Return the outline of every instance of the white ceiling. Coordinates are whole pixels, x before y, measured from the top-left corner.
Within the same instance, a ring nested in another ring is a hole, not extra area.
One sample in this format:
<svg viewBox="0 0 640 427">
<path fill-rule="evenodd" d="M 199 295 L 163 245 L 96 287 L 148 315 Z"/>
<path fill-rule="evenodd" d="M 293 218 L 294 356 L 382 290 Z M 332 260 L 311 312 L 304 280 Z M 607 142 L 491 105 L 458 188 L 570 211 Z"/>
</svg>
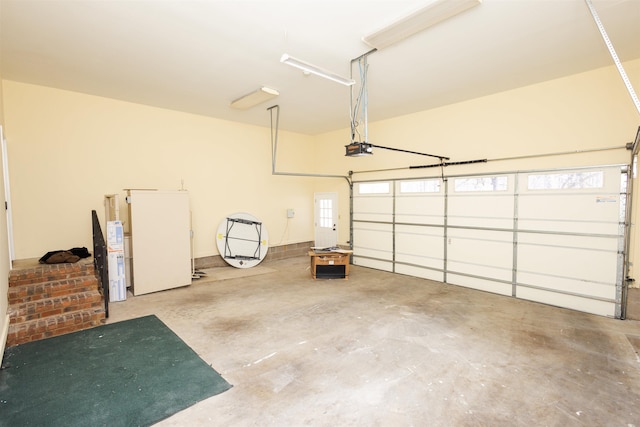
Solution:
<svg viewBox="0 0 640 427">
<path fill-rule="evenodd" d="M 349 127 L 349 88 L 316 76 L 304 76 L 301 71 L 279 62 L 283 52 L 349 77 L 351 60 L 371 50 L 360 38 L 424 4 L 426 0 L 203 0 L 197 1 L 87 0 L 0 0 L 1 60 L 3 78 L 269 127 L 270 120 L 266 108 L 277 103 L 281 109 L 280 128 L 310 134 Z M 486 0 L 479 6 L 393 46 L 369 55 L 369 122 L 436 107 L 614 64 L 584 0 Z M 640 0 L 592 0 L 621 61 L 640 58 Z M 229 102 L 264 85 L 279 90 L 279 98 L 243 112 L 229 108 Z"/>
</svg>

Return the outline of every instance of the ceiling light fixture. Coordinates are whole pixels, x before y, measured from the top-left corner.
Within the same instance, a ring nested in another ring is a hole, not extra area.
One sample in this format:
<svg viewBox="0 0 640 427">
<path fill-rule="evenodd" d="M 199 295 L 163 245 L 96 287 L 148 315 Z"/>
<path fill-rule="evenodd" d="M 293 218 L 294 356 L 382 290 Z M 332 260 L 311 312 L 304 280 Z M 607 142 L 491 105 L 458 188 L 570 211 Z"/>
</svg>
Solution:
<svg viewBox="0 0 640 427">
<path fill-rule="evenodd" d="M 231 102 L 230 106 L 236 109 L 245 110 L 253 107 L 274 98 L 280 94 L 277 90 L 266 87 L 262 87 L 255 91 L 241 97 Z"/>
<path fill-rule="evenodd" d="M 362 41 L 373 48 L 380 49 L 385 48 L 452 17 L 480 4 L 483 0 L 436 0 L 430 2 L 425 6 L 397 20 L 381 29 L 363 37 Z"/>
<path fill-rule="evenodd" d="M 298 59 L 292 57 L 285 53 L 281 58 L 281 62 L 302 70 L 319 76 L 347 86 L 355 85 L 355 80 L 345 78 L 332 72 Z"/>
</svg>

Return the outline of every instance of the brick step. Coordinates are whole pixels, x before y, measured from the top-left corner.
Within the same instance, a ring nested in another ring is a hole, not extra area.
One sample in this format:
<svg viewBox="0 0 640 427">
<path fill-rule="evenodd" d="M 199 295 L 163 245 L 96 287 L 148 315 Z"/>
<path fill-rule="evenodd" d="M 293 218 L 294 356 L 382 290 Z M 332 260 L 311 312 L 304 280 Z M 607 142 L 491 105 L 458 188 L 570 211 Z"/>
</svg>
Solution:
<svg viewBox="0 0 640 427">
<path fill-rule="evenodd" d="M 105 317 L 104 308 L 100 307 L 64 313 L 59 315 L 44 318 L 36 319 L 16 324 L 10 324 L 9 327 L 6 346 L 9 347 L 20 344 L 52 337 L 95 327 L 105 323 Z"/>
<path fill-rule="evenodd" d="M 6 346 L 11 346 L 99 326 L 105 322 L 104 300 L 100 292 L 94 269 L 92 258 L 87 258 L 74 263 L 52 264 L 39 264 L 37 259 L 31 259 L 16 261 L 9 275 L 9 287 L 8 291 L 9 305 L 8 311 L 10 320 Z"/>
<path fill-rule="evenodd" d="M 75 277 L 67 279 L 44 282 L 36 283 L 30 283 L 19 285 L 15 285 L 9 288 L 8 293 L 9 305 L 15 305 L 50 298 L 59 297 L 70 294 L 87 292 L 89 291 L 98 290 L 99 285 L 97 279 L 93 276 L 83 276 L 81 277 Z"/>
<path fill-rule="evenodd" d="M 48 282 L 86 276 L 95 276 L 92 258 L 88 258 L 75 263 L 49 264 L 41 264 L 31 267 L 11 270 L 9 277 L 9 287 L 18 286 L 42 282 Z"/>
<path fill-rule="evenodd" d="M 48 317 L 60 315 L 69 312 L 98 308 L 102 307 L 102 295 L 96 290 L 36 300 L 10 306 L 10 324 L 15 324 Z"/>
</svg>

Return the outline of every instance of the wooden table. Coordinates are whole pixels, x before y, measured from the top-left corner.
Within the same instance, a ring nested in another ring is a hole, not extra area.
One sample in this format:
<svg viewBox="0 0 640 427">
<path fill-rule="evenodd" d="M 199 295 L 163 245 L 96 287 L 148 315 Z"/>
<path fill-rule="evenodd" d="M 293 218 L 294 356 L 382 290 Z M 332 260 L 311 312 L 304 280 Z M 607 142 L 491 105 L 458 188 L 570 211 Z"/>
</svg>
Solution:
<svg viewBox="0 0 640 427">
<path fill-rule="evenodd" d="M 350 258 L 352 251 L 348 250 L 332 251 L 317 251 L 311 250 L 307 253 L 310 257 L 311 267 L 311 273 L 314 279 L 321 278 L 337 278 L 348 279 L 349 272 Z"/>
</svg>

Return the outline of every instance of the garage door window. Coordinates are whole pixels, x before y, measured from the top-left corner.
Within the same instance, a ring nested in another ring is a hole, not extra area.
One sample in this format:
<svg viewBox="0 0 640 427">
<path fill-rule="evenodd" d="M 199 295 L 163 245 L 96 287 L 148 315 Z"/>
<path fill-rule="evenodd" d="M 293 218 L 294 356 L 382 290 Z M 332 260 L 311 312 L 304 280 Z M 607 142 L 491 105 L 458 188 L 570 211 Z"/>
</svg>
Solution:
<svg viewBox="0 0 640 427">
<path fill-rule="evenodd" d="M 430 180 L 420 180 L 404 181 L 400 182 L 400 193 L 436 193 L 440 192 L 440 181 L 435 179 Z"/>
<path fill-rule="evenodd" d="M 490 177 L 482 177 L 460 178 L 455 179 L 454 184 L 454 192 L 467 192 L 490 191 L 506 191 L 508 188 L 508 178 L 505 176 L 492 176 Z"/>
<path fill-rule="evenodd" d="M 563 173 L 542 174 L 528 175 L 528 190 L 551 190 L 574 189 L 591 189 L 602 188 L 604 184 L 604 173 L 601 171 L 584 171 L 586 172 Z"/>
<path fill-rule="evenodd" d="M 390 194 L 390 182 L 372 182 L 370 183 L 360 183 L 358 186 L 358 194 Z"/>
</svg>

